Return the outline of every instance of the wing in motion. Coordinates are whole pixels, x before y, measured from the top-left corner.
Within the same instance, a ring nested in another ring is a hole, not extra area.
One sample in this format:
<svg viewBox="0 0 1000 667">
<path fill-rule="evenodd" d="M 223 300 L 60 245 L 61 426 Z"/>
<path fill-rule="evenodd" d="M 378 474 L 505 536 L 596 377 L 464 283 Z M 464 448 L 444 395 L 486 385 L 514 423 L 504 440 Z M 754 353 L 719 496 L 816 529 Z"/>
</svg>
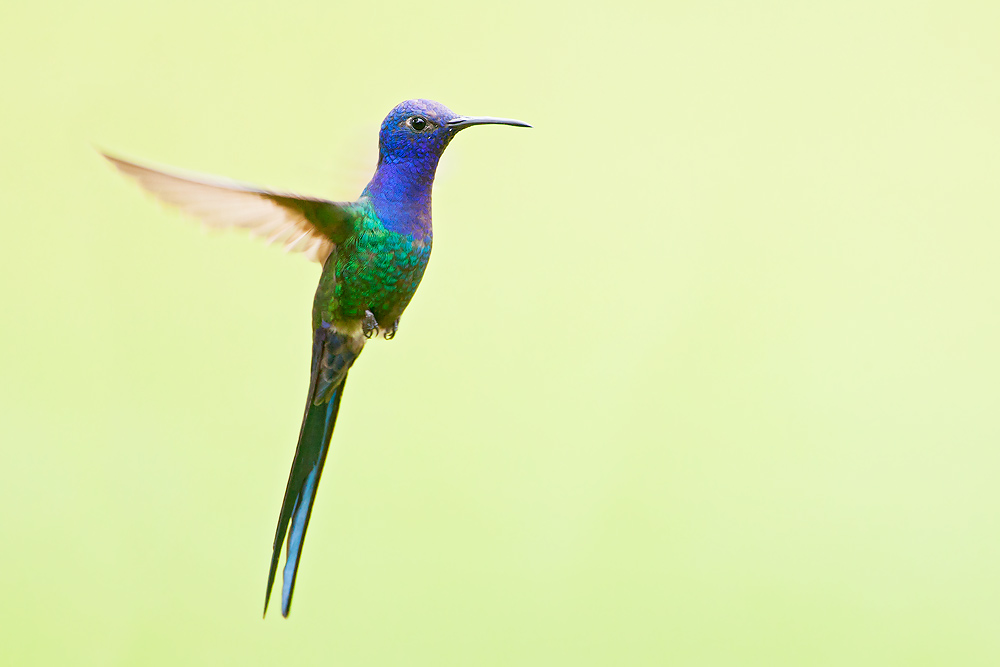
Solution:
<svg viewBox="0 0 1000 667">
<path fill-rule="evenodd" d="M 108 154 L 103 155 L 123 173 L 133 178 L 144 188 L 165 203 L 176 207 L 213 228 L 237 227 L 247 229 L 251 235 L 265 237 L 268 243 L 281 243 L 287 251 L 302 251 L 308 258 L 323 264 L 336 244 L 343 242 L 353 231 L 354 214 L 352 204 L 274 192 L 223 179 L 198 175 L 178 175 L 140 165 Z"/>
</svg>

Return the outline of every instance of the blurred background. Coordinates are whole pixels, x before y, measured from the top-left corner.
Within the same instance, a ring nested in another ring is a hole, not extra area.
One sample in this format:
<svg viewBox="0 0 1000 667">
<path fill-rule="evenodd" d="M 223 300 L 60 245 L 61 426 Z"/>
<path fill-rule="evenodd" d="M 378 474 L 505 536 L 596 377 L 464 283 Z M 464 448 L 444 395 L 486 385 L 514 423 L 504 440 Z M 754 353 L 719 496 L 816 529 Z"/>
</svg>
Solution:
<svg viewBox="0 0 1000 667">
<path fill-rule="evenodd" d="M 0 182 L 3 241 L 0 245 L 0 655 L 10 665 L 763 665 L 1000 665 L 999 288 L 1000 4 L 988 2 L 535 3 L 133 2 L 98 0 L 85 3 L 7 3 L 0 11 Z M 395 341 L 372 343 L 353 371 L 311 526 L 291 617 L 260 616 L 274 527 L 299 427 L 308 376 L 310 307 L 319 267 L 236 233 L 204 234 L 197 224 L 157 205 L 101 159 L 92 147 L 295 192 L 354 199 L 376 161 L 378 124 L 393 105 L 412 96 L 437 99 L 460 113 L 520 117 L 535 129 L 479 128 L 462 134 L 446 153 L 435 192 L 436 249 Z"/>
</svg>

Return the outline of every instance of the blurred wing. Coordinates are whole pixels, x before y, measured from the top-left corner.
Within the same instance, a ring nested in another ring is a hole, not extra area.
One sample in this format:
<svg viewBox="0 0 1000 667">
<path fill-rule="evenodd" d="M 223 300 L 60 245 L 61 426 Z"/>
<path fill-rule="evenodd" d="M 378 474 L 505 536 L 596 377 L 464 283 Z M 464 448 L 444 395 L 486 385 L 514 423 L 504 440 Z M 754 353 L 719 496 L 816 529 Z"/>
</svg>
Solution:
<svg viewBox="0 0 1000 667">
<path fill-rule="evenodd" d="M 230 181 L 199 176 L 180 176 L 136 164 L 110 155 L 103 154 L 113 165 L 163 202 L 176 207 L 213 228 L 237 227 L 247 229 L 252 236 L 264 237 L 268 243 L 281 243 L 287 251 L 303 252 L 308 258 L 323 264 L 337 243 L 342 243 L 353 231 L 353 214 L 350 204 L 272 192 Z"/>
</svg>

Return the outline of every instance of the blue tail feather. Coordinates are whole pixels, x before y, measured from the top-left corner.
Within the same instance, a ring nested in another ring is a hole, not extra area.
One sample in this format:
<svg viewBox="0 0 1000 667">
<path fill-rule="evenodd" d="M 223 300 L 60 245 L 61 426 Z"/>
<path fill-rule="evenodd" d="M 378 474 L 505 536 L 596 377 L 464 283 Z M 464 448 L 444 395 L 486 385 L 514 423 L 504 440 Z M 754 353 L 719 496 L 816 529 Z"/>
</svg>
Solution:
<svg viewBox="0 0 1000 667">
<path fill-rule="evenodd" d="M 282 601 L 282 616 L 288 616 L 304 539 L 344 388 L 346 373 L 357 354 L 335 330 L 323 327 L 317 330 L 314 341 L 312 371 L 309 394 L 296 452 L 294 457 L 276 530 L 264 607 L 265 615 L 274 582 L 282 546 L 288 536 L 286 562 L 283 572 Z M 330 377 L 323 369 L 329 368 L 330 357 L 340 357 L 344 372 L 331 386 Z"/>
</svg>

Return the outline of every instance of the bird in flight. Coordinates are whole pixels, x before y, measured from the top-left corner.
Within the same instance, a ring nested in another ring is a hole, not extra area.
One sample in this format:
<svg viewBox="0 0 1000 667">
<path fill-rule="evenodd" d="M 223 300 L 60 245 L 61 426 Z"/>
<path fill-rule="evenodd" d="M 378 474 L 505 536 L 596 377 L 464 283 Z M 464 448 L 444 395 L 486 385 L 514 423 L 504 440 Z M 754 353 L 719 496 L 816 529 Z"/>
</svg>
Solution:
<svg viewBox="0 0 1000 667">
<path fill-rule="evenodd" d="M 356 202 L 340 202 L 276 192 L 221 179 L 165 172 L 106 154 L 112 164 L 159 199 L 215 228 L 238 227 L 311 258 L 323 266 L 313 305 L 311 371 L 304 416 L 276 528 L 264 605 L 265 616 L 283 547 L 287 547 L 281 597 L 282 616 L 288 615 L 310 515 L 350 368 L 371 336 L 395 337 L 401 315 L 417 289 L 429 259 L 432 238 L 431 193 L 439 157 L 458 132 L 474 125 L 497 124 L 530 127 L 526 122 L 502 118 L 461 116 L 435 101 L 416 99 L 399 103 L 382 122 L 379 135 L 379 160 L 375 173 Z"/>
</svg>

